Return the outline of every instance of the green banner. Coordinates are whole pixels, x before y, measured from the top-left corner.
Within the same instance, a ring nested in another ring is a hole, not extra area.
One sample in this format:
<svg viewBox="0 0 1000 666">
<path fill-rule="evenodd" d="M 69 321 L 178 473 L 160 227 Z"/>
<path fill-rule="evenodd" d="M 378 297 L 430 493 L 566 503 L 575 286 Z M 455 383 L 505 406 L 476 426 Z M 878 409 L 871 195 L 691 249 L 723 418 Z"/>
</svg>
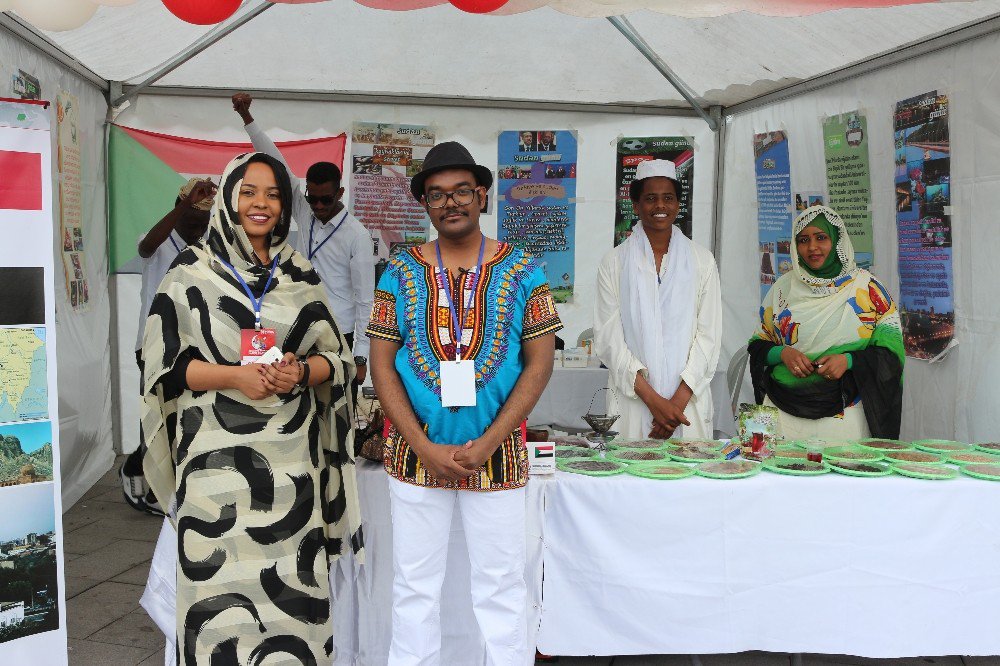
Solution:
<svg viewBox="0 0 1000 666">
<path fill-rule="evenodd" d="M 157 223 L 167 211 L 173 208 L 179 189 L 187 180 L 119 128 L 111 126 L 108 151 L 109 175 L 108 179 L 109 197 L 109 255 L 111 272 L 141 272 L 141 265 L 138 260 L 137 239 Z"/>
<path fill-rule="evenodd" d="M 823 124 L 824 149 L 829 197 L 829 207 L 838 212 L 848 229 L 856 254 L 856 261 L 859 266 L 867 269 L 871 267 L 873 256 L 871 193 L 867 125 L 866 118 L 856 110 L 826 119 Z"/>
</svg>

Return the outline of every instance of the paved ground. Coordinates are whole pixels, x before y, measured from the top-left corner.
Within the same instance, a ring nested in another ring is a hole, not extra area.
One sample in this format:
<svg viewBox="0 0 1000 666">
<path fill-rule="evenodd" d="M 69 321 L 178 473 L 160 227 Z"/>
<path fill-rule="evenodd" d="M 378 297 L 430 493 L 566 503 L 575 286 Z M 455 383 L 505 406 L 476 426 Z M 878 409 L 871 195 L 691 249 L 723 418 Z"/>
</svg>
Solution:
<svg viewBox="0 0 1000 666">
<path fill-rule="evenodd" d="M 157 666 L 163 664 L 163 635 L 139 606 L 161 520 L 141 514 L 124 504 L 116 474 L 112 470 L 64 515 L 69 641 L 69 661 L 71 666 Z M 928 663 L 949 666 L 1000 666 L 1000 657 L 945 657 L 885 660 L 861 659 L 847 656 L 805 655 L 802 661 L 805 666 L 923 666 Z M 685 656 L 630 656 L 626 657 L 561 658 L 558 666 L 692 666 L 692 660 Z M 783 654 L 753 652 L 730 655 L 704 655 L 700 657 L 701 666 L 792 666 L 790 656 Z"/>
</svg>

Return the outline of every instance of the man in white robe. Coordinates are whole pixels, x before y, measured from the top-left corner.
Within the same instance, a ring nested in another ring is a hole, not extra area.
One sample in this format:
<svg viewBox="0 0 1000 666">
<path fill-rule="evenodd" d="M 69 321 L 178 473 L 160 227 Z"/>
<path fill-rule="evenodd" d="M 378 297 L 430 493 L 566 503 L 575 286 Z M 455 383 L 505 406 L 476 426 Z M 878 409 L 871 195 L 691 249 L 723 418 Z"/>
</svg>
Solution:
<svg viewBox="0 0 1000 666">
<path fill-rule="evenodd" d="M 598 270 L 594 350 L 609 370 L 608 412 L 622 415 L 615 426 L 623 439 L 682 437 L 703 439 L 713 436 L 713 404 L 710 385 L 717 368 L 721 348 L 722 314 L 719 274 L 712 252 L 688 240 L 674 224 L 679 210 L 679 185 L 674 164 L 666 160 L 651 160 L 639 164 L 630 192 L 635 212 L 640 220 L 629 239 L 605 255 Z"/>
</svg>

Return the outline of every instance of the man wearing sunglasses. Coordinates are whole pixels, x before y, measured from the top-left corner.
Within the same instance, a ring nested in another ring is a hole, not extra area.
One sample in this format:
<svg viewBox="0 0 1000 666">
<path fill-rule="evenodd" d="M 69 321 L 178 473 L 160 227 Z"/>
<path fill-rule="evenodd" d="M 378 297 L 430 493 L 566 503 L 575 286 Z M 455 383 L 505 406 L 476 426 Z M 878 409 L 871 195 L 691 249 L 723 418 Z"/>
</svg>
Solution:
<svg viewBox="0 0 1000 666">
<path fill-rule="evenodd" d="M 370 343 L 365 332 L 371 310 L 374 290 L 374 256 L 370 234 L 359 221 L 348 212 L 342 200 L 344 192 L 339 166 L 328 162 L 317 162 L 307 170 L 304 195 L 301 181 L 289 171 L 294 191 L 292 216 L 298 226 L 297 249 L 310 260 L 324 284 L 335 319 L 352 348 L 358 369 L 357 384 L 365 381 Z M 255 150 L 265 153 L 287 164 L 273 142 L 255 122 L 249 110 L 253 98 L 247 93 L 236 93 L 232 99 L 234 109 L 241 117 Z"/>
</svg>

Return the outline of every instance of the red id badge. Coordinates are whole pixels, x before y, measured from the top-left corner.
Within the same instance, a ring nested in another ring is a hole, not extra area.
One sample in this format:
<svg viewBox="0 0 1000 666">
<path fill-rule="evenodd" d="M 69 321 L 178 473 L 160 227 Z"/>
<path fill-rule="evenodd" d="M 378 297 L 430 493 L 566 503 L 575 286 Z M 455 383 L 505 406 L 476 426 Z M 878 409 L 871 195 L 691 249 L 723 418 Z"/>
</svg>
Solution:
<svg viewBox="0 0 1000 666">
<path fill-rule="evenodd" d="M 241 329 L 241 365 L 265 362 L 262 358 L 270 349 L 276 345 L 276 333 L 274 329 L 268 328 L 262 328 L 261 330 L 249 329 Z"/>
</svg>

